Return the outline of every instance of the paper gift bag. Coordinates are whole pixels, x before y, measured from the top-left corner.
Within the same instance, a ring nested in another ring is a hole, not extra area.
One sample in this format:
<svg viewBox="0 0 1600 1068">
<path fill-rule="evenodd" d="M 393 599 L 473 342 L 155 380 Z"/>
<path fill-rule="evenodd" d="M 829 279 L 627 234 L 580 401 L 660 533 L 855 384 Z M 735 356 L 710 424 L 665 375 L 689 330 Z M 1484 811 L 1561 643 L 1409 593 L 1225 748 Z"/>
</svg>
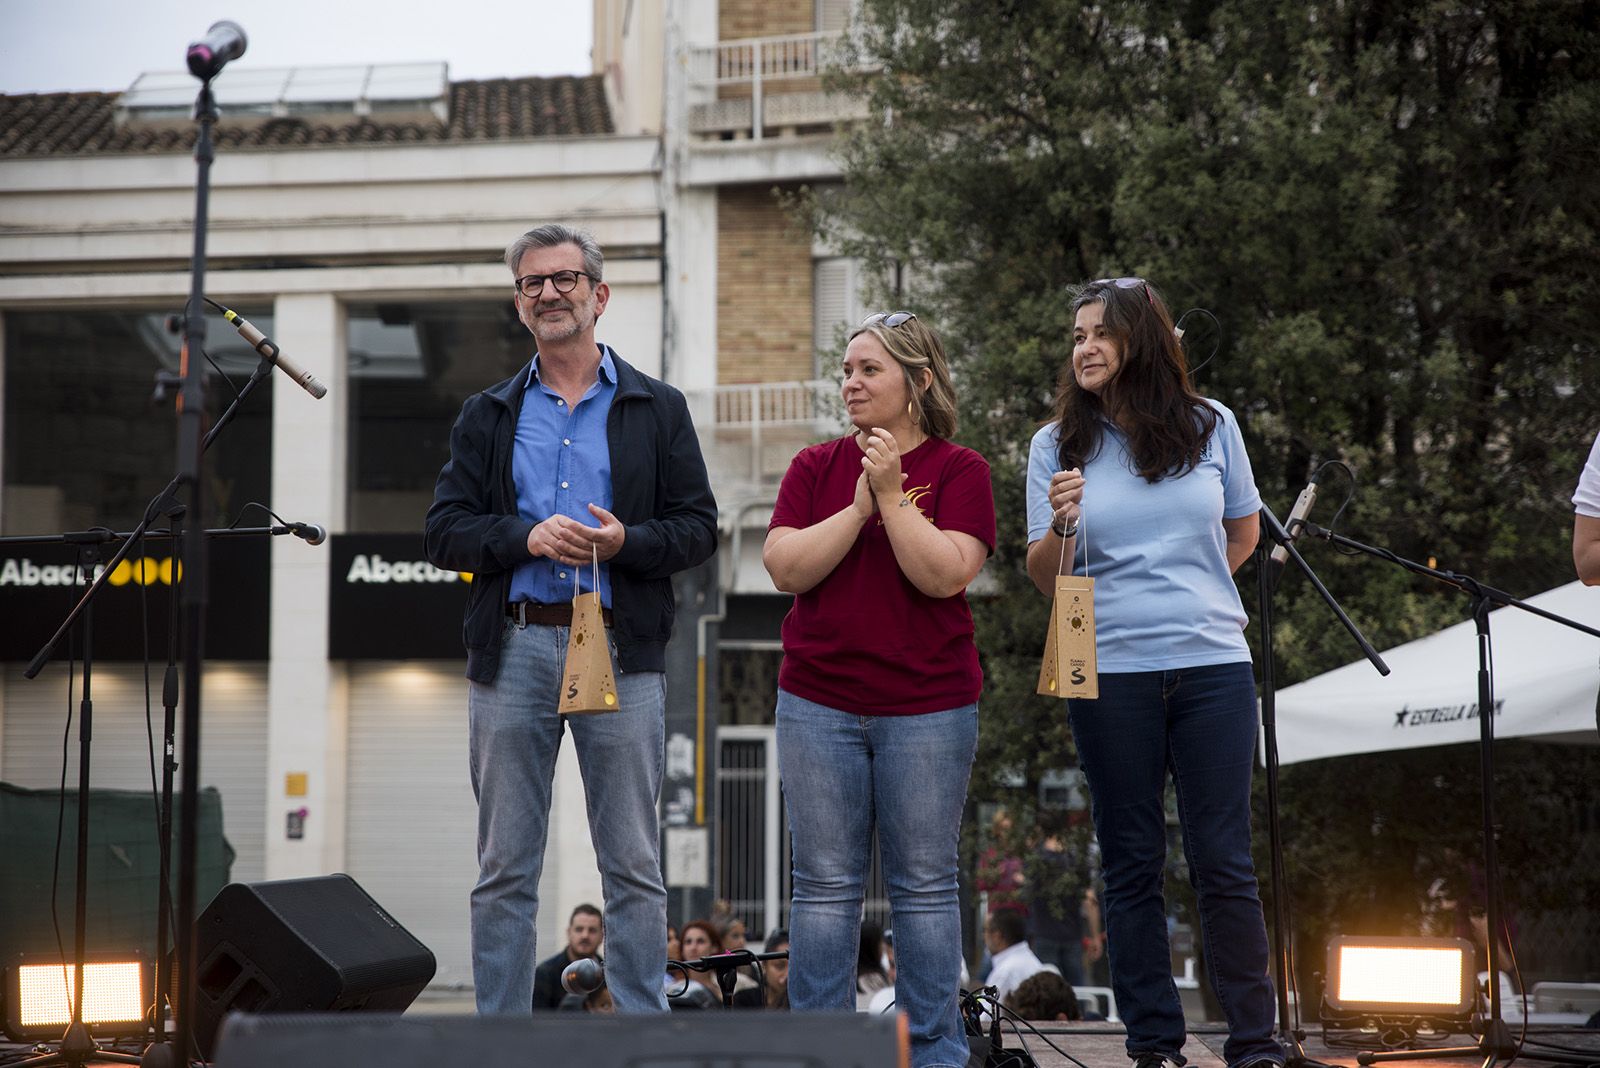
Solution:
<svg viewBox="0 0 1600 1068">
<path fill-rule="evenodd" d="M 1039 695 L 1098 699 L 1098 684 L 1093 596 L 1094 579 L 1070 575 L 1057 575 L 1051 614 L 1037 688 Z"/>
<path fill-rule="evenodd" d="M 563 714 L 580 714 L 618 711 L 616 686 L 599 592 L 574 595 L 572 606 L 572 618 L 562 683 L 559 711 Z M 598 587 L 598 565 L 595 561 L 596 591 Z"/>
</svg>

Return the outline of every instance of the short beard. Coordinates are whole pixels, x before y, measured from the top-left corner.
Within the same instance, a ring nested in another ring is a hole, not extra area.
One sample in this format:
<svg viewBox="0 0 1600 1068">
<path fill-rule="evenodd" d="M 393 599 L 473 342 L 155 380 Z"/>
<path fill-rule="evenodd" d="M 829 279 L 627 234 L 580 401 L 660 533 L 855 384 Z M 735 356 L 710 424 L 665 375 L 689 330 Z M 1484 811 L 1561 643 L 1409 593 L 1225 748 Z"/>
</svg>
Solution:
<svg viewBox="0 0 1600 1068">
<path fill-rule="evenodd" d="M 597 295 L 591 294 L 590 298 L 580 304 L 572 304 L 568 310 L 572 317 L 571 323 L 557 325 L 543 322 L 538 316 L 541 310 L 548 310 L 536 305 L 530 311 L 531 322 L 525 319 L 524 323 L 537 340 L 546 343 L 564 341 L 591 327 L 595 321 L 594 309 L 597 302 Z"/>
</svg>

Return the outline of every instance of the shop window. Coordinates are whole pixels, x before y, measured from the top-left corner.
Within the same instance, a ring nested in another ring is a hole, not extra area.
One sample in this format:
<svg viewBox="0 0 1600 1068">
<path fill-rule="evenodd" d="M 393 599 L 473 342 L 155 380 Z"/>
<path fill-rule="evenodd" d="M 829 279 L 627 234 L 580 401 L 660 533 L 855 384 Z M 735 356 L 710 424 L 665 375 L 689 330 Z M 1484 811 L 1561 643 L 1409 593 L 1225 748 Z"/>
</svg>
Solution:
<svg viewBox="0 0 1600 1068">
<path fill-rule="evenodd" d="M 0 509 L 0 532 L 10 535 L 59 533 L 103 526 L 125 531 L 139 522 L 147 503 L 176 475 L 178 427 L 174 390 L 156 397 L 157 373 L 178 371 L 180 341 L 164 327 L 168 310 L 14 311 L 4 314 L 4 394 L 3 505 Z M 269 503 L 272 388 L 253 392 L 204 458 L 206 525 L 230 524 L 249 500 Z M 223 319 L 208 316 L 208 351 L 223 373 L 211 376 L 205 397 L 209 419 L 215 420 L 246 381 L 259 359 Z M 272 315 L 248 307 L 240 312 L 269 335 L 272 331 Z M 244 522 L 255 526 L 266 518 L 253 509 Z"/>
<path fill-rule="evenodd" d="M 523 368 L 533 354 L 533 339 L 515 316 L 509 293 L 505 300 L 476 302 L 355 304 L 347 308 L 349 435 L 349 529 L 354 532 L 421 532 L 439 471 L 449 458 L 449 432 L 466 398 Z"/>
</svg>

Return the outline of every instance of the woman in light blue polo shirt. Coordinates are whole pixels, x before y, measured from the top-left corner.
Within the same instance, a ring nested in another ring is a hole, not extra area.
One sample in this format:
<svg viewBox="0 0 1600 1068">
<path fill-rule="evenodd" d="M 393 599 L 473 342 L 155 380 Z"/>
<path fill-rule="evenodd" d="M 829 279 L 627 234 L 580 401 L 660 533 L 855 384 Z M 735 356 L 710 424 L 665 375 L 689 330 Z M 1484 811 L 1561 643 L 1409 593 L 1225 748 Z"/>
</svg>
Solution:
<svg viewBox="0 0 1600 1068">
<path fill-rule="evenodd" d="M 1231 575 L 1256 546 L 1260 501 L 1237 422 L 1229 409 L 1195 392 L 1169 311 L 1153 286 L 1135 277 L 1091 282 L 1076 295 L 1073 357 L 1061 375 L 1051 422 L 1032 439 L 1028 472 L 1029 574 L 1048 597 L 1064 557 L 1073 573 L 1094 578 L 1100 697 L 1069 702 L 1070 722 L 1090 791 L 1106 889 L 1104 907 L 1113 989 L 1127 1029 L 1127 1051 L 1140 1068 L 1183 1065 L 1184 1017 L 1171 973 L 1162 881 L 1166 855 L 1164 788 L 1169 770 L 1174 779 L 1190 877 L 1196 889 L 1210 978 L 1231 1031 L 1224 1049 L 1229 1068 L 1283 1063 L 1284 1053 L 1273 1036 L 1275 1018 L 1266 933 L 1250 851 L 1250 785 L 1256 726 L 1256 699 L 1243 608 Z"/>
</svg>

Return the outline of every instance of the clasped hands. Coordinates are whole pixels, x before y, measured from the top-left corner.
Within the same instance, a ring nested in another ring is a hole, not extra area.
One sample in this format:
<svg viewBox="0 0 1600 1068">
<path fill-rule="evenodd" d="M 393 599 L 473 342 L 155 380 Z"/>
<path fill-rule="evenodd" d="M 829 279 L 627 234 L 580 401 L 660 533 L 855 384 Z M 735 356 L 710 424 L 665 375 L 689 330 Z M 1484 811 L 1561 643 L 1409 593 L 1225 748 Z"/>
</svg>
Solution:
<svg viewBox="0 0 1600 1068">
<path fill-rule="evenodd" d="M 866 434 L 863 445 L 862 472 L 857 481 L 852 506 L 858 519 L 865 521 L 880 509 L 880 497 L 899 498 L 906 475 L 901 470 L 900 447 L 891 433 L 884 428 L 874 427 Z"/>
<path fill-rule="evenodd" d="M 589 563 L 597 558 L 602 562 L 610 560 L 620 551 L 626 536 L 625 526 L 612 513 L 591 503 L 587 508 L 601 524 L 597 527 L 587 526 L 566 515 L 553 515 L 533 527 L 528 536 L 527 545 L 530 554 L 554 559 L 562 563 L 575 566 Z"/>
</svg>

